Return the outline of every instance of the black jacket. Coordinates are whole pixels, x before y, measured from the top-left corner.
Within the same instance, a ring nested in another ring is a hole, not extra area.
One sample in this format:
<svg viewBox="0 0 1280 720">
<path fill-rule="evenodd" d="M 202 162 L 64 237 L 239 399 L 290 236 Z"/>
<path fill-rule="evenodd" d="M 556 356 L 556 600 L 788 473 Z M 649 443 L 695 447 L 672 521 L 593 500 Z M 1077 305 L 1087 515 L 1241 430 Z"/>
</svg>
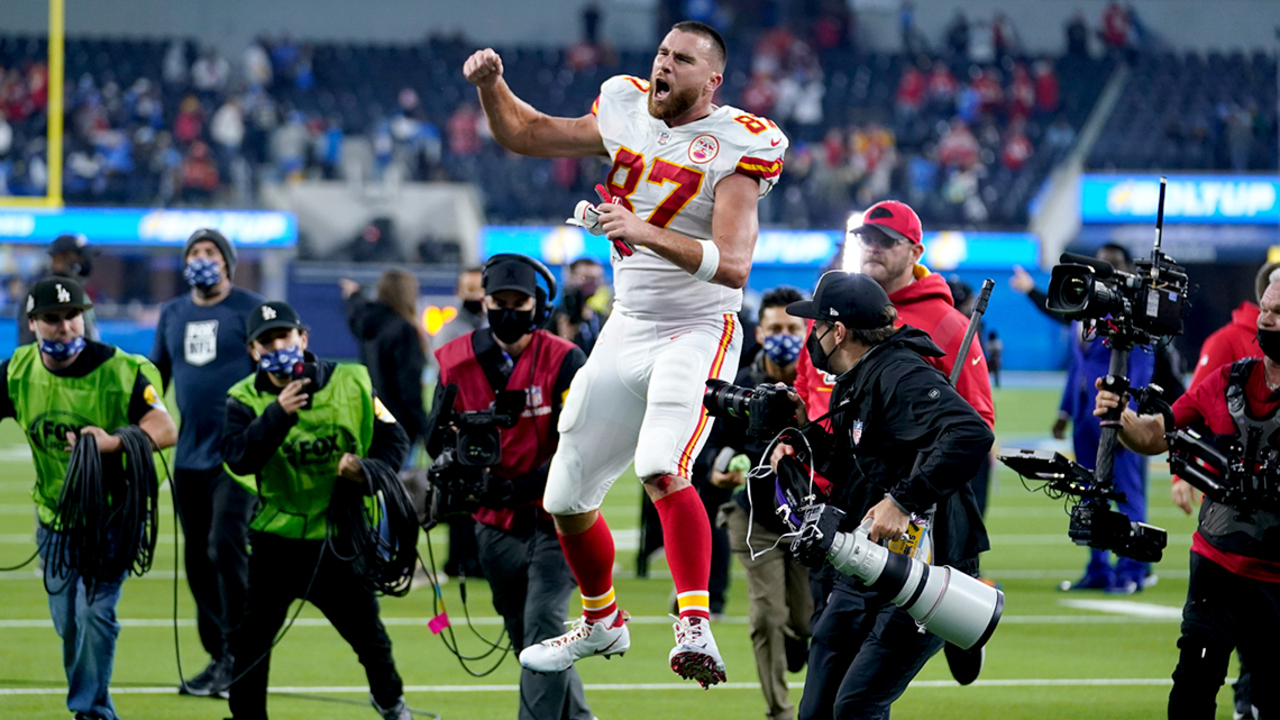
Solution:
<svg viewBox="0 0 1280 720">
<path fill-rule="evenodd" d="M 418 441 L 425 430 L 427 418 L 423 405 L 422 375 L 426 365 L 426 359 L 421 338 L 416 328 L 384 303 L 367 301 L 360 293 L 356 293 L 346 300 L 346 310 L 349 327 L 360 343 L 360 359 L 368 370 L 373 387 L 384 404 L 400 423 L 412 443 Z"/>
<path fill-rule="evenodd" d="M 838 378 L 832 395 L 832 433 L 812 422 L 803 431 L 813 448 L 815 470 L 833 483 L 831 502 L 848 513 L 845 530 L 853 530 L 872 507 L 889 495 L 906 511 L 923 513 L 937 503 L 933 538 L 937 565 L 975 559 L 990 546 L 970 481 L 994 442 L 993 433 L 979 414 L 957 393 L 940 371 L 926 363 L 924 358 L 944 355 L 925 332 L 905 325 L 891 339 L 871 349 L 853 368 Z"/>
<path fill-rule="evenodd" d="M 226 402 L 226 418 L 221 449 L 227 467 L 236 474 L 248 476 L 257 474 L 275 453 L 298 420 L 298 414 L 287 414 L 277 401 L 269 404 L 261 415 L 234 397 L 228 396 Z M 367 457 L 385 462 L 394 470 L 399 470 L 407 458 L 411 444 L 399 423 L 374 422 L 374 431 Z M 317 362 L 317 374 L 309 387 L 311 395 L 326 386 L 336 364 L 329 361 L 319 361 L 311 352 L 305 352 L 307 362 Z M 255 376 L 255 389 L 277 395 L 283 389 L 273 385 L 262 370 Z"/>
</svg>

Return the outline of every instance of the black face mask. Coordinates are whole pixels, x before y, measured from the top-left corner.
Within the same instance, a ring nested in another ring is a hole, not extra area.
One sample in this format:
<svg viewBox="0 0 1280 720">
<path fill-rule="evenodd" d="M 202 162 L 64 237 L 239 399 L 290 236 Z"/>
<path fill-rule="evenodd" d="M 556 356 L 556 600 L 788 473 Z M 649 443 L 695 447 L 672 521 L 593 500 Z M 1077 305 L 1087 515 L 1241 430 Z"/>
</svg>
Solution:
<svg viewBox="0 0 1280 720">
<path fill-rule="evenodd" d="M 806 340 L 806 348 L 809 352 L 811 363 L 814 368 L 822 372 L 831 373 L 829 365 L 830 359 L 830 354 L 823 349 L 820 340 L 834 330 L 834 325 L 826 332 L 820 336 L 816 335 L 816 323 L 815 330 L 811 331 Z"/>
<path fill-rule="evenodd" d="M 512 344 L 520 340 L 523 336 L 532 331 L 534 324 L 534 310 L 492 309 L 488 309 L 487 314 L 490 327 L 495 337 L 504 343 Z"/>
<path fill-rule="evenodd" d="M 463 308 L 474 315 L 480 314 L 483 310 L 483 304 L 481 300 L 464 300 L 462 303 Z"/>
<path fill-rule="evenodd" d="M 1257 333 L 1257 341 L 1265 356 L 1275 362 L 1280 363 L 1280 331 L 1276 330 L 1267 330 L 1259 329 Z"/>
</svg>

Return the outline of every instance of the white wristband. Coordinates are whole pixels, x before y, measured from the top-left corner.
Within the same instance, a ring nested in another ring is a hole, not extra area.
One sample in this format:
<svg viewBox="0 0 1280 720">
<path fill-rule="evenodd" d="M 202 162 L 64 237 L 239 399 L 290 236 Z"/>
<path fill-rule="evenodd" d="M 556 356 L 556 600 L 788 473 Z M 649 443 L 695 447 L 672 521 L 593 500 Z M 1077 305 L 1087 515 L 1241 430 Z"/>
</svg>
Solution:
<svg viewBox="0 0 1280 720">
<path fill-rule="evenodd" d="M 712 280 L 715 276 L 718 269 L 720 258 L 720 254 L 718 248 L 714 242 L 710 240 L 700 240 L 696 241 L 702 246 L 702 259 L 697 271 L 693 273 L 693 277 L 698 280 L 706 282 Z"/>
</svg>

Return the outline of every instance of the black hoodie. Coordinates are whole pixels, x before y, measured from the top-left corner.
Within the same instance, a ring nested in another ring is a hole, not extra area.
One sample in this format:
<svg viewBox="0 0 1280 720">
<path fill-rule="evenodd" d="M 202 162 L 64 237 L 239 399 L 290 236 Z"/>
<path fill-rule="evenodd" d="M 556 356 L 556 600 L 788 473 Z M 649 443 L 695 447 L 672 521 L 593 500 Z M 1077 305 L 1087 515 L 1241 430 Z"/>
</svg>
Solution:
<svg viewBox="0 0 1280 720">
<path fill-rule="evenodd" d="M 937 564 L 950 564 L 975 558 L 990 546 L 973 491 L 968 484 L 995 440 L 985 421 L 950 385 L 946 377 L 923 359 L 944 354 L 925 332 L 905 325 L 887 341 L 870 349 L 852 369 L 837 378 L 831 405 L 833 410 L 831 434 L 813 422 L 804 428 L 816 458 L 815 469 L 833 483 L 832 502 L 848 513 L 845 530 L 853 530 L 872 507 L 889 495 L 907 512 L 923 512 L 938 503 L 933 536 Z"/>
<path fill-rule="evenodd" d="M 426 415 L 423 405 L 422 375 L 426 365 L 426 359 L 421 338 L 415 326 L 396 313 L 390 306 L 381 302 L 369 302 L 359 293 L 355 293 L 345 302 L 349 328 L 361 344 L 360 360 L 367 367 L 374 388 L 383 403 L 403 427 L 411 442 L 419 440 L 426 427 Z"/>
</svg>

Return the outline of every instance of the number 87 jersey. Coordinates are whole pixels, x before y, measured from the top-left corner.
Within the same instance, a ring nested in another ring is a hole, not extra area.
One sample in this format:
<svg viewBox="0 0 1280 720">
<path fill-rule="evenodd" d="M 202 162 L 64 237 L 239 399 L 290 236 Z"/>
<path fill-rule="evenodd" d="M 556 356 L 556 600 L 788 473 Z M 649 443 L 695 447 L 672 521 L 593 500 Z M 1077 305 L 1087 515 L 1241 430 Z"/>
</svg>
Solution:
<svg viewBox="0 0 1280 720">
<path fill-rule="evenodd" d="M 733 173 L 741 173 L 757 180 L 761 197 L 773 187 L 781 173 L 788 140 L 774 123 L 729 106 L 721 106 L 702 119 L 674 128 L 647 112 L 649 82 L 632 76 L 616 76 L 604 82 L 592 110 L 603 142 L 613 161 L 605 183 L 609 193 L 644 221 L 694 239 L 711 240 L 715 185 Z M 614 253 L 615 307 L 628 315 L 651 319 L 693 318 L 739 311 L 742 291 L 699 280 L 647 248 L 639 248 L 627 259 Z"/>
</svg>

